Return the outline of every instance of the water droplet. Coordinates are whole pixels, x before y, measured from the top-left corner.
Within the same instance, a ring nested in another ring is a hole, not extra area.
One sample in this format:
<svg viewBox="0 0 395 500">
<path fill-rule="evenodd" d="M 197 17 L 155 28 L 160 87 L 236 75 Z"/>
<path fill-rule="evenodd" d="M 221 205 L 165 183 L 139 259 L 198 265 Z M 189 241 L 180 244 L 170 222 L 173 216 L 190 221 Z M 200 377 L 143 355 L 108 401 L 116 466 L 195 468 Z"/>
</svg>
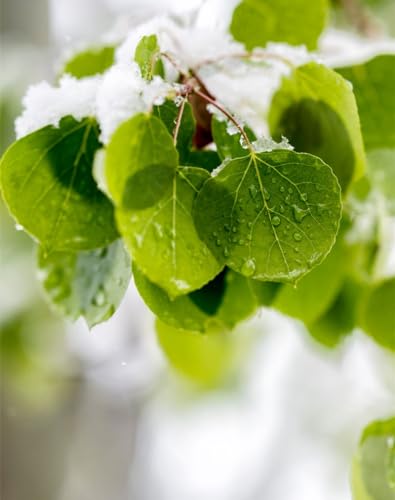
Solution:
<svg viewBox="0 0 395 500">
<path fill-rule="evenodd" d="M 308 210 L 303 209 L 296 205 L 294 205 L 292 206 L 293 210 L 293 215 L 296 222 L 301 223 L 303 220 L 308 214 Z"/>
<path fill-rule="evenodd" d="M 15 227 L 16 230 L 19 231 L 23 231 L 24 229 L 24 227 L 22 225 L 18 224 L 16 224 Z"/>
<path fill-rule="evenodd" d="M 294 240 L 297 241 L 301 241 L 302 239 L 302 235 L 299 233 L 295 232 L 293 235 Z"/>
<path fill-rule="evenodd" d="M 250 197 L 251 195 L 252 199 L 255 199 L 257 195 L 258 191 L 255 185 L 250 185 L 248 189 L 249 189 Z"/>
<path fill-rule="evenodd" d="M 272 222 L 273 226 L 279 226 L 281 224 L 281 220 L 278 216 L 274 216 L 272 219 Z"/>
<path fill-rule="evenodd" d="M 280 205 L 279 210 L 281 214 L 282 212 L 282 215 L 285 211 L 285 209 L 283 205 Z"/>
<path fill-rule="evenodd" d="M 285 192 L 285 187 L 283 186 L 280 187 L 280 192 L 283 193 Z"/>
<path fill-rule="evenodd" d="M 288 193 L 291 194 L 293 193 L 293 189 L 292 188 L 288 188 Z"/>
<path fill-rule="evenodd" d="M 264 190 L 264 196 L 265 200 L 269 200 L 271 196 L 269 192 L 265 189 Z"/>
<path fill-rule="evenodd" d="M 232 227 L 232 232 L 235 233 L 237 232 L 237 227 L 235 226 Z"/>
<path fill-rule="evenodd" d="M 248 228 L 252 228 L 253 224 L 250 220 L 247 224 Z"/>
<path fill-rule="evenodd" d="M 297 254 L 299 252 L 299 248 L 297 247 L 294 248 L 294 249 Z"/>
<path fill-rule="evenodd" d="M 256 267 L 254 259 L 247 259 L 243 264 L 241 268 L 241 272 L 244 276 L 249 277 L 253 275 L 255 271 Z"/>
<path fill-rule="evenodd" d="M 104 292 L 101 290 L 100 289 L 93 300 L 94 305 L 99 306 L 99 307 L 104 305 L 106 298 Z"/>
<path fill-rule="evenodd" d="M 228 232 L 230 232 L 231 228 L 230 228 L 229 224 L 225 224 L 224 226 L 224 230 Z"/>
<path fill-rule="evenodd" d="M 274 184 L 278 181 L 277 180 L 274 176 L 272 179 L 272 183 Z"/>
<path fill-rule="evenodd" d="M 214 238 L 216 238 L 218 236 L 217 232 L 214 232 L 212 233 Z"/>
<path fill-rule="evenodd" d="M 229 251 L 227 247 L 225 247 L 223 253 L 224 257 L 227 257 L 225 258 L 229 257 Z"/>
<path fill-rule="evenodd" d="M 219 239 L 216 240 L 216 245 L 219 246 L 221 246 L 221 240 Z"/>
<path fill-rule="evenodd" d="M 291 198 L 288 194 L 285 198 L 285 203 L 289 205 L 291 202 Z"/>
<path fill-rule="evenodd" d="M 244 245 L 245 243 L 246 242 L 242 239 L 241 238 L 238 242 L 239 245 Z"/>
<path fill-rule="evenodd" d="M 300 195 L 300 199 L 305 202 L 307 201 L 308 197 L 307 193 L 301 193 Z"/>
</svg>

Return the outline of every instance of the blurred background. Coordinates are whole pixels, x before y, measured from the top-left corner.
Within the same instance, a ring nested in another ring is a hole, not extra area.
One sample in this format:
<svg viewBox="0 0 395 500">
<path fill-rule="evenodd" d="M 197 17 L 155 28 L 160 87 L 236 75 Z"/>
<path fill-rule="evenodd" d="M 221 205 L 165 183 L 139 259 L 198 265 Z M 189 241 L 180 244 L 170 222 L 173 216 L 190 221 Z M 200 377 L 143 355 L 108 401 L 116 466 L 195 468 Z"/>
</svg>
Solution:
<svg viewBox="0 0 395 500">
<path fill-rule="evenodd" d="M 35 251 L 29 238 L 18 229 L 0 204 L 1 242 L 0 256 L 1 496 L 4 500 L 212 500 L 350 500 L 349 479 L 350 465 L 362 428 L 372 420 L 395 414 L 395 360 L 358 330 L 335 350 L 327 350 L 315 343 L 300 324 L 267 309 L 238 328 L 240 361 L 227 382 L 214 390 L 203 390 L 175 374 L 163 357 L 155 337 L 153 320 L 132 284 L 117 314 L 109 321 L 89 331 L 82 321 L 70 325 L 52 314 L 45 303 L 35 276 Z M 53 80 L 62 54 L 67 47 L 92 42 L 106 32 L 119 33 L 149 17 L 170 11 L 188 17 L 202 3 L 201 23 L 224 23 L 223 7 L 239 3 L 232 0 L 136 0 L 1 0 L 0 153 L 14 138 L 13 121 L 21 110 L 21 99 L 28 85 L 44 79 Z M 377 13 L 390 32 L 395 25 L 394 1 L 377 4 Z"/>
</svg>

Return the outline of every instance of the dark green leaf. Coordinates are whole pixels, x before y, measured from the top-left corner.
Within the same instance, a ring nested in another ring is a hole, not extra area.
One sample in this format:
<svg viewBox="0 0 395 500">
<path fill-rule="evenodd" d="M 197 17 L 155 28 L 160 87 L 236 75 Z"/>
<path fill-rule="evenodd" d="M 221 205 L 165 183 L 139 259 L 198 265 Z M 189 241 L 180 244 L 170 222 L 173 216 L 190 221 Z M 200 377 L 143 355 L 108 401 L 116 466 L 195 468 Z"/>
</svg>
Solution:
<svg viewBox="0 0 395 500">
<path fill-rule="evenodd" d="M 286 42 L 295 45 L 305 45 L 310 49 L 315 49 L 318 38 L 326 23 L 329 7 L 327 0 L 316 0 L 312 2 L 308 0 L 264 0 L 243 0 L 236 8 L 233 14 L 230 30 L 235 39 L 245 44 L 246 48 L 250 50 L 256 47 L 264 47 L 270 41 Z"/>
<path fill-rule="evenodd" d="M 106 46 L 99 48 L 92 48 L 79 53 L 75 55 L 67 61 L 62 71 L 63 74 L 66 73 L 78 78 L 78 79 L 104 73 L 108 69 L 115 63 L 115 47 L 111 46 Z"/>
<path fill-rule="evenodd" d="M 189 103 L 185 103 L 185 105 L 177 138 L 177 149 L 179 153 L 179 160 L 180 164 L 185 166 L 188 165 L 187 161 L 189 156 L 196 125 L 195 120 L 193 116 L 192 109 Z M 153 114 L 163 121 L 170 135 L 173 136 L 177 119 L 180 109 L 172 100 L 167 100 L 162 105 L 154 107 Z"/>
<path fill-rule="evenodd" d="M 340 74 L 352 83 L 357 102 L 365 146 L 367 150 L 387 148 L 395 148 L 395 94 L 394 90 L 395 72 L 395 55 L 380 55 L 363 64 L 337 69 Z"/>
<path fill-rule="evenodd" d="M 60 123 L 59 128 L 48 126 L 19 140 L 11 146 L 5 154 L 0 164 L 2 190 L 5 201 L 12 215 L 23 228 L 40 242 L 46 251 L 61 250 L 87 250 L 106 246 L 118 237 L 113 217 L 113 208 L 110 202 L 97 187 L 92 175 L 92 169 L 94 154 L 100 147 L 98 136 L 99 132 L 95 121 L 88 118 L 78 122 L 71 117 L 65 117 Z"/>
<path fill-rule="evenodd" d="M 254 313 L 257 305 L 256 299 L 251 289 L 249 280 L 240 275 L 229 270 L 223 271 L 212 281 L 199 290 L 176 298 L 172 301 L 165 291 L 150 281 L 138 269 L 133 263 L 133 272 L 137 288 L 149 308 L 165 323 L 174 327 L 204 333 L 210 330 L 213 325 L 227 329 L 231 329 L 243 320 Z"/>
<path fill-rule="evenodd" d="M 38 261 L 39 277 L 41 281 L 46 295 L 51 304 L 64 315 L 73 321 L 83 316 L 90 327 L 109 319 L 118 307 L 127 289 L 131 275 L 131 269 L 130 260 L 121 240 L 117 240 L 106 248 L 85 252 L 55 252 L 47 255 L 41 248 L 38 254 Z"/>
<path fill-rule="evenodd" d="M 213 115 L 211 125 L 213 138 L 216 145 L 219 157 L 223 160 L 226 158 L 236 158 L 248 155 L 248 151 L 241 146 L 240 141 L 240 133 L 230 135 L 227 130 L 228 125 L 226 121 L 221 121 Z M 253 132 L 246 126 L 245 131 L 248 137 L 253 142 L 256 138 Z"/>
<path fill-rule="evenodd" d="M 160 49 L 156 35 L 143 36 L 136 48 L 134 58 L 140 68 L 142 77 L 147 80 L 152 80 L 154 75 L 158 75 L 163 76 L 163 65 L 160 56 Z"/>
<path fill-rule="evenodd" d="M 194 220 L 200 236 L 207 244 L 217 259 L 245 276 L 266 281 L 294 282 L 300 278 L 321 262 L 333 246 L 336 236 L 341 212 L 340 189 L 337 181 L 330 168 L 317 157 L 285 150 L 278 150 L 268 153 L 254 154 L 230 161 L 213 177 L 206 182 L 197 197 L 194 208 Z"/>
<path fill-rule="evenodd" d="M 356 102 L 350 85 L 335 72 L 330 69 L 316 63 L 310 63 L 303 66 L 296 68 L 290 76 L 283 79 L 282 85 L 273 98 L 269 118 L 271 133 L 276 140 L 280 140 L 282 136 L 287 137 L 296 150 L 313 154 L 323 159 L 335 171 L 344 192 L 352 180 L 362 177 L 365 169 L 365 157 Z"/>
<path fill-rule="evenodd" d="M 360 297 L 360 290 L 358 286 L 350 280 L 346 280 L 336 298 L 327 311 L 317 320 L 312 324 L 308 326 L 308 330 L 313 338 L 325 346 L 331 348 L 335 347 L 343 340 L 345 336 L 351 333 L 356 324 L 356 310 L 358 301 Z M 322 287 L 319 288 L 321 293 Z"/>
</svg>

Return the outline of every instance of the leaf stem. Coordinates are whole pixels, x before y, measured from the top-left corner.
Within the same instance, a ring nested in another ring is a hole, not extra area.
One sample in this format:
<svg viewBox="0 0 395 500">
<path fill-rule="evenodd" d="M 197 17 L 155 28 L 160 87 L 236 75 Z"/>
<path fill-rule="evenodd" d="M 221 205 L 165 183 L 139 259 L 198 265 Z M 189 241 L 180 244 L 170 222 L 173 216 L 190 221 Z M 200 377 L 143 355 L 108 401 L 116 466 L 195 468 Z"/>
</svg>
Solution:
<svg viewBox="0 0 395 500">
<path fill-rule="evenodd" d="M 187 101 L 187 97 L 185 97 L 182 101 L 178 113 L 174 130 L 173 135 L 173 143 L 175 147 L 177 144 L 177 140 L 184 111 L 186 102 Z"/>
<path fill-rule="evenodd" d="M 253 148 L 251 143 L 246 133 L 243 128 L 235 118 L 223 107 L 214 99 L 210 97 L 196 88 L 194 88 L 194 93 L 201 97 L 201 98 L 215 107 L 231 121 L 236 127 L 238 129 L 250 151 L 253 152 Z"/>
</svg>

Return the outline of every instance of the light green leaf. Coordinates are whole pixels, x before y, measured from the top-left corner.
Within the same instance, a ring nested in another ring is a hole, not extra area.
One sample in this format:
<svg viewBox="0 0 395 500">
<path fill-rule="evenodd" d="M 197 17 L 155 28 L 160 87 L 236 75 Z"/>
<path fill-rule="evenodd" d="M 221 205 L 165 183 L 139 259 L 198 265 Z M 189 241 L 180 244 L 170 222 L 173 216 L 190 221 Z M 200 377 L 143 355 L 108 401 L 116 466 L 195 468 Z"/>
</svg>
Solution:
<svg viewBox="0 0 395 500">
<path fill-rule="evenodd" d="M 104 46 L 106 47 L 94 48 L 86 50 L 75 55 L 65 63 L 62 74 L 69 74 L 78 79 L 104 73 L 108 69 L 115 63 L 115 47 L 111 46 Z"/>
<path fill-rule="evenodd" d="M 361 304 L 360 315 L 360 325 L 367 334 L 374 338 L 374 340 L 390 350 L 395 351 L 395 317 L 394 313 L 395 293 L 395 278 L 385 281 L 370 290 Z"/>
<path fill-rule="evenodd" d="M 83 316 L 87 322 L 89 327 L 93 326 L 110 318 L 118 307 L 127 289 L 131 275 L 131 267 L 130 260 L 121 240 L 117 240 L 109 246 L 102 249 L 75 253 L 71 252 L 55 252 L 47 255 L 41 248 L 38 253 L 38 261 L 39 277 L 49 302 L 60 312 L 73 321 Z"/>
<path fill-rule="evenodd" d="M 248 151 L 241 146 L 240 141 L 241 136 L 239 132 L 231 136 L 227 130 L 228 125 L 226 121 L 221 121 L 213 115 L 211 126 L 213 139 L 216 145 L 219 157 L 223 160 L 226 158 L 236 158 L 248 155 Z M 253 132 L 246 126 L 245 131 L 248 137 L 253 142 L 256 138 Z"/>
<path fill-rule="evenodd" d="M 30 234 L 39 241 L 46 251 L 63 250 L 87 250 L 106 246 L 118 237 L 114 221 L 112 204 L 97 187 L 92 175 L 92 169 L 94 154 L 100 147 L 97 124 L 93 119 L 87 118 L 78 123 L 72 116 L 62 119 L 58 128 L 48 126 L 17 141 L 6 152 L 0 164 L 2 193 L 9 210 L 18 223 Z"/>
<path fill-rule="evenodd" d="M 152 80 L 154 75 L 158 75 L 163 76 L 163 65 L 160 56 L 160 49 L 156 35 L 143 36 L 136 48 L 134 58 L 140 68 L 142 77 L 147 80 Z"/>
<path fill-rule="evenodd" d="M 228 332 L 219 331 L 215 329 L 204 335 L 187 330 L 177 329 L 157 321 L 156 326 L 158 342 L 171 365 L 176 371 L 185 377 L 204 387 L 211 387 L 217 385 L 226 379 L 230 373 L 235 363 L 237 356 L 237 349 L 238 345 L 235 341 L 234 337 Z"/>
<path fill-rule="evenodd" d="M 245 44 L 246 48 L 250 50 L 256 47 L 264 47 L 268 41 L 285 42 L 294 45 L 306 45 L 310 50 L 316 47 L 318 38 L 325 26 L 329 10 L 328 0 L 316 0 L 312 2 L 308 0 L 264 0 L 243 0 L 236 8 L 233 14 L 230 30 L 235 39 Z"/>
<path fill-rule="evenodd" d="M 310 273 L 302 279 L 301 279 L 296 288 L 290 285 L 283 286 L 276 296 L 273 306 L 283 313 L 292 317 L 299 319 L 307 324 L 315 322 L 319 317 L 323 315 L 334 299 L 342 284 L 347 266 L 347 254 L 342 239 L 338 240 L 328 257 Z"/>
<path fill-rule="evenodd" d="M 391 148 L 395 148 L 395 94 L 394 90 L 395 72 L 395 55 L 380 55 L 363 64 L 356 65 L 337 69 L 340 74 L 352 83 L 357 103 L 365 146 L 367 150 L 376 149 Z"/>
<path fill-rule="evenodd" d="M 256 299 L 251 289 L 249 280 L 230 270 L 225 270 L 212 281 L 199 290 L 176 298 L 172 300 L 165 291 L 150 281 L 138 269 L 133 263 L 133 272 L 136 286 L 146 304 L 158 317 L 163 322 L 174 327 L 204 333 L 212 329 L 213 325 L 227 329 L 232 329 L 240 322 L 254 313 L 257 305 Z"/>
<path fill-rule="evenodd" d="M 393 149 L 379 149 L 370 151 L 367 155 L 368 175 L 370 181 L 373 187 L 379 190 L 385 197 L 388 203 L 388 207 L 391 213 L 395 213 L 395 148 Z"/>
<path fill-rule="evenodd" d="M 323 159 L 335 171 L 344 192 L 352 181 L 363 176 L 365 168 L 365 157 L 356 102 L 350 85 L 339 74 L 324 66 L 313 62 L 296 68 L 290 76 L 284 78 L 281 87 L 273 97 L 269 117 L 271 132 L 275 140 L 280 140 L 282 136 L 287 137 L 296 150 L 313 154 Z"/>
<path fill-rule="evenodd" d="M 268 153 L 254 154 L 227 162 L 219 173 L 206 182 L 197 197 L 194 208 L 195 223 L 200 236 L 218 259 L 237 272 L 249 277 L 265 281 L 295 282 L 321 262 L 331 249 L 335 241 L 341 213 L 340 188 L 336 179 L 330 168 L 317 157 L 285 150 L 278 150 Z"/>
<path fill-rule="evenodd" d="M 354 500 L 394 500 L 395 496 L 395 417 L 385 421 L 378 421 L 371 424 L 364 430 L 353 466 L 353 475 L 352 479 L 353 493 Z"/>
<path fill-rule="evenodd" d="M 157 117 L 146 114 L 138 114 L 120 126 L 114 133 L 106 150 L 105 169 L 108 188 L 116 205 L 122 205 L 125 200 L 130 205 L 133 192 L 137 189 L 142 197 L 145 193 L 148 198 L 153 198 L 149 193 L 152 189 L 156 192 L 161 189 L 162 178 L 172 179 L 175 168 L 178 164 L 178 154 L 173 144 L 172 138 L 165 126 Z M 148 167 L 153 175 L 146 179 L 146 173 L 142 171 Z M 144 191 L 140 190 L 142 184 Z"/>
<path fill-rule="evenodd" d="M 177 138 L 177 149 L 179 153 L 179 161 L 181 165 L 186 165 L 192 145 L 192 141 L 196 126 L 196 124 L 190 103 L 185 103 L 178 135 Z M 153 114 L 162 120 L 171 136 L 173 136 L 177 118 L 180 108 L 171 100 L 166 100 L 162 105 L 154 107 Z"/>
<path fill-rule="evenodd" d="M 117 220 L 119 229 L 134 260 L 143 273 L 153 282 L 165 290 L 172 298 L 199 289 L 214 278 L 221 270 L 223 265 L 219 263 L 197 234 L 191 214 L 194 199 L 209 175 L 205 170 L 192 167 L 179 167 L 170 177 L 164 180 L 156 191 L 157 197 L 150 197 L 150 203 L 144 204 L 138 197 L 138 191 L 133 192 L 133 197 L 125 197 L 121 210 L 117 210 Z M 141 184 L 148 186 L 155 173 L 144 169 L 147 176 Z M 144 203 L 148 198 L 143 190 L 140 195 Z"/>
</svg>

